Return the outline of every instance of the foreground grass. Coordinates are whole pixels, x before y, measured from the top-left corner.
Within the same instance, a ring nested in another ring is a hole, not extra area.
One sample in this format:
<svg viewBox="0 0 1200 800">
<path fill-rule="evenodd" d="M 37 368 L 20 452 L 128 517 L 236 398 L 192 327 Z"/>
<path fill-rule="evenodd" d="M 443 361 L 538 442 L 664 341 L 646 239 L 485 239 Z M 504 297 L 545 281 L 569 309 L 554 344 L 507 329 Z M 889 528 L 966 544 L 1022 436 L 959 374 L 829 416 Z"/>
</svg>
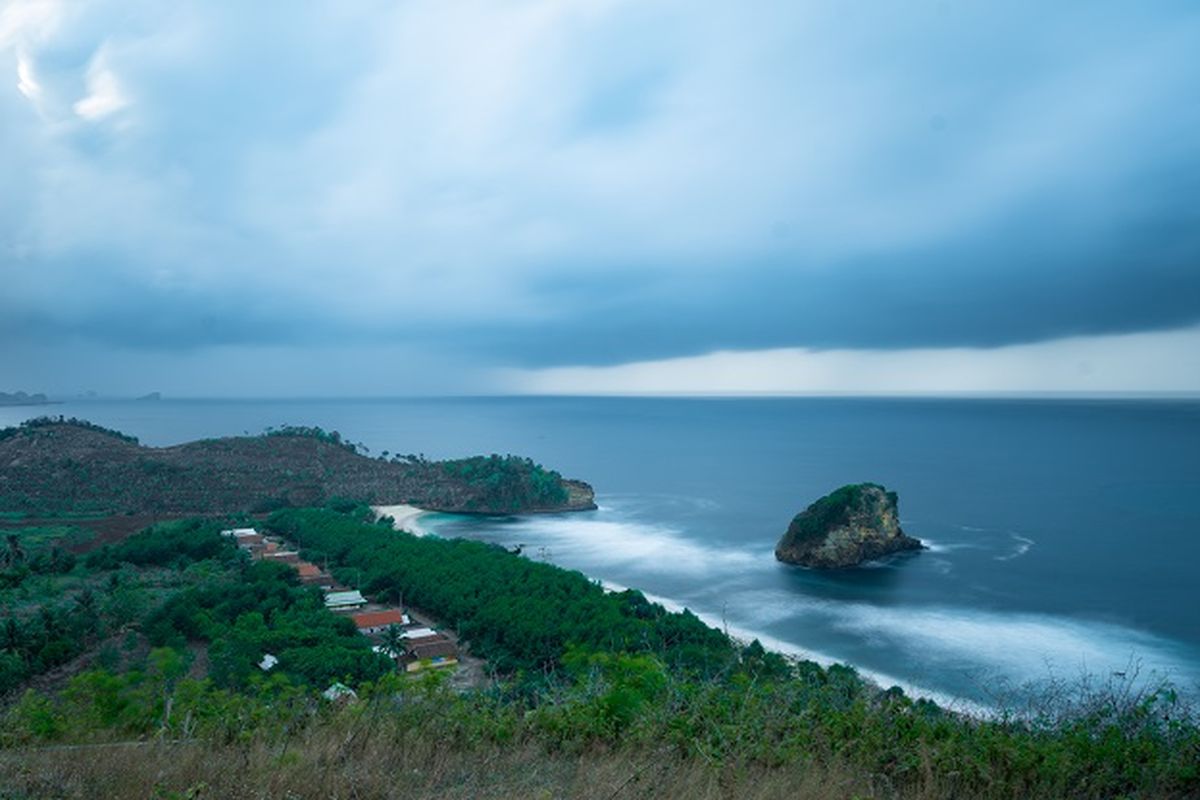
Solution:
<svg viewBox="0 0 1200 800">
<path fill-rule="evenodd" d="M 792 798 L 796 800 L 889 797 L 940 799 L 954 797 L 953 791 L 936 787 L 896 794 L 850 769 L 827 766 L 783 770 L 718 768 L 694 759 L 682 759 L 650 752 L 596 751 L 578 755 L 549 754 L 536 747 L 481 746 L 469 749 L 447 749 L 414 737 L 396 739 L 375 734 L 347 739 L 330 734 L 294 743 L 287 751 L 262 745 L 217 748 L 164 743 L 67 750 L 0 752 L 0 788 L 10 798 L 330 798 L 402 798 L 416 800 L 579 798 L 583 800 L 617 800 L 621 798 L 659 798 L 681 800 Z"/>
<path fill-rule="evenodd" d="M 590 667 L 536 700 L 512 695 L 509 687 L 457 695 L 437 673 L 414 680 L 394 674 L 360 686 L 361 701 L 342 706 L 318 701 L 302 687 L 275 678 L 239 692 L 217 689 L 210 682 L 176 678 L 160 666 L 138 675 L 83 674 L 56 699 L 30 692 L 8 712 L 0 729 L 0 797 L 592 797 L 909 798 L 1186 798 L 1200 796 L 1200 743 L 1193 727 L 1153 719 L 1157 699 L 1104 708 L 1114 697 L 1095 695 L 1101 706 L 1037 724 L 971 720 L 885 693 L 874 697 L 845 693 L 850 684 L 683 682 L 660 674 L 651 659 L 619 659 Z M 152 652 L 156 664 L 170 650 Z"/>
</svg>

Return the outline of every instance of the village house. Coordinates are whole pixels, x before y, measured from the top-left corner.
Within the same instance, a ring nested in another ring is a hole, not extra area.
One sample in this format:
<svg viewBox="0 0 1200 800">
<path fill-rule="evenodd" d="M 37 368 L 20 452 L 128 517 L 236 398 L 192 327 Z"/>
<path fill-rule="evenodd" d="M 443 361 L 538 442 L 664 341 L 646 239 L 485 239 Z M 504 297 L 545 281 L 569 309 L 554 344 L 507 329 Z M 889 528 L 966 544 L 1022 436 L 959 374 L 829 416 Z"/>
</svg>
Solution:
<svg viewBox="0 0 1200 800">
<path fill-rule="evenodd" d="M 229 529 L 221 531 L 221 535 L 230 538 L 234 539 L 238 547 L 245 550 L 253 552 L 255 548 L 261 547 L 264 541 L 264 537 L 254 529 L 250 528 L 239 528 L 237 529 Z"/>
<path fill-rule="evenodd" d="M 299 575 L 301 583 L 306 585 L 327 586 L 332 586 L 333 580 L 331 576 L 325 573 L 317 566 L 309 562 L 300 561 L 294 565 Z"/>
<path fill-rule="evenodd" d="M 402 661 L 407 672 L 416 672 L 426 668 L 439 668 L 457 664 L 457 649 L 454 643 L 444 637 L 439 636 L 437 640 L 419 644 L 410 644 Z"/>
<path fill-rule="evenodd" d="M 381 634 L 391 625 L 401 626 L 409 623 L 409 617 L 398 609 L 387 609 L 375 611 L 365 611 L 351 615 L 360 633 L 368 636 Z"/>
<path fill-rule="evenodd" d="M 358 699 L 357 693 L 352 689 L 340 682 L 335 682 L 322 693 L 322 697 L 331 702 L 352 702 Z"/>
<path fill-rule="evenodd" d="M 261 536 L 255 528 L 235 528 L 233 529 L 225 529 L 220 532 L 222 536 L 231 537 L 236 539 L 248 536 L 255 536 L 261 538 Z"/>
<path fill-rule="evenodd" d="M 345 590 L 343 591 L 333 591 L 326 593 L 325 600 L 325 607 L 334 611 L 352 610 L 360 608 L 367 604 L 366 600 L 358 590 Z"/>
<path fill-rule="evenodd" d="M 252 558 L 256 559 L 260 558 L 266 543 L 263 541 L 254 541 L 246 542 L 238 541 L 238 547 L 249 554 Z"/>
<path fill-rule="evenodd" d="M 402 633 L 402 638 L 406 640 L 409 644 L 432 641 L 444 638 L 442 634 L 428 627 L 423 627 L 414 626 L 405 629 Z"/>
</svg>

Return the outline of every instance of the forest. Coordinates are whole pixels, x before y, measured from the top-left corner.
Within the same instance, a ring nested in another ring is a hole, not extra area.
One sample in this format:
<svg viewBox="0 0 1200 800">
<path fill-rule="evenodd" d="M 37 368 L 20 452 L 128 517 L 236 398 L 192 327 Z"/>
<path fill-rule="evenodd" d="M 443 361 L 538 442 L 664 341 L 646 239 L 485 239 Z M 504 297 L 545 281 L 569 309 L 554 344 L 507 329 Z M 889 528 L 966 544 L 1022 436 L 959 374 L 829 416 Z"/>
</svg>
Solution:
<svg viewBox="0 0 1200 800">
<path fill-rule="evenodd" d="M 500 510 L 518 511 L 523 508 L 553 507 L 565 503 L 569 497 L 559 472 L 547 469 L 529 459 L 511 455 L 492 455 L 438 462 L 437 466 L 447 475 L 465 481 L 468 485 L 481 489 L 491 505 Z"/>
<path fill-rule="evenodd" d="M 637 775 L 655 776 L 665 796 L 751 796 L 762 787 L 832 782 L 844 789 L 815 797 L 1189 797 L 1200 791 L 1200 732 L 1191 709 L 1169 686 L 1062 685 L 1039 706 L 974 718 L 863 680 L 849 667 L 783 659 L 755 642 L 738 643 L 686 612 L 671 613 L 634 591 L 608 592 L 587 577 L 477 542 L 414 537 L 367 518 L 362 507 L 339 508 L 288 509 L 271 514 L 266 527 L 293 540 L 309 559 L 327 559 L 337 574 L 381 600 L 409 604 L 454 626 L 475 655 L 486 658 L 492 678 L 483 689 L 453 692 L 438 673 L 413 679 L 396 671 L 285 566 L 250 562 L 217 533 L 222 521 L 200 519 L 159 524 L 116 544 L 99 547 L 55 573 L 28 572 L 0 592 L 7 698 L 0 722 L 0 782 L 38 797 L 28 764 L 95 793 L 213 793 L 258 796 L 279 786 L 276 767 L 283 762 L 331 796 L 351 796 L 344 781 L 385 792 L 387 775 L 366 764 L 349 773 L 356 757 L 406 764 L 420 752 L 441 769 L 415 779 L 428 797 L 473 780 L 472 763 L 511 764 L 511 784 L 492 785 L 493 796 L 529 796 L 530 769 L 551 795 L 589 770 L 609 775 L 639 764 L 623 778 L 635 797 Z M 91 759 L 51 761 L 39 747 L 65 745 L 103 748 L 130 741 L 152 745 L 118 777 Z M 322 700 L 318 692 L 335 679 L 355 688 L 359 700 L 347 706 Z M 216 765 L 231 757 L 248 770 L 235 785 Z M 265 651 L 280 657 L 269 675 L 255 665 Z M 189 746 L 190 760 L 170 757 L 181 742 Z M 66 663 L 77 668 L 49 681 Z"/>
</svg>

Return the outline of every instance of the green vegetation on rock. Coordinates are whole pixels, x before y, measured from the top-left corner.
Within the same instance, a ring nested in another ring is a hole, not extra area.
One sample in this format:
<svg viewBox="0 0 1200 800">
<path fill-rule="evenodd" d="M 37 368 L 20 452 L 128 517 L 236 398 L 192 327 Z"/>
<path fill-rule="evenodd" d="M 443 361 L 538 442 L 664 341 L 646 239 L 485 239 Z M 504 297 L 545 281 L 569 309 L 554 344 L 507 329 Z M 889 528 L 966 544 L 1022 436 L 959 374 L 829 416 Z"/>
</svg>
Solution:
<svg viewBox="0 0 1200 800">
<path fill-rule="evenodd" d="M 806 510 L 795 517 L 789 527 L 789 534 L 796 539 L 813 539 L 823 537 L 831 529 L 848 522 L 852 513 L 864 508 L 868 488 L 873 488 L 885 492 L 891 503 L 895 504 L 899 501 L 895 492 L 887 492 L 882 486 L 872 483 L 861 483 L 843 486 L 813 502 Z"/>
<path fill-rule="evenodd" d="M 873 482 L 843 486 L 809 505 L 807 509 L 794 517 L 775 549 L 776 558 L 787 563 L 819 568 L 846 568 L 893 553 L 923 548 L 920 541 L 904 534 L 899 525 L 898 495 Z"/>
<path fill-rule="evenodd" d="M 440 462 L 439 467 L 445 473 L 483 491 L 481 496 L 487 498 L 487 510 L 493 511 L 551 508 L 563 505 L 568 500 L 568 492 L 564 485 L 562 476 L 558 472 L 547 470 L 530 459 L 510 455 L 504 456 L 494 455 Z"/>
</svg>

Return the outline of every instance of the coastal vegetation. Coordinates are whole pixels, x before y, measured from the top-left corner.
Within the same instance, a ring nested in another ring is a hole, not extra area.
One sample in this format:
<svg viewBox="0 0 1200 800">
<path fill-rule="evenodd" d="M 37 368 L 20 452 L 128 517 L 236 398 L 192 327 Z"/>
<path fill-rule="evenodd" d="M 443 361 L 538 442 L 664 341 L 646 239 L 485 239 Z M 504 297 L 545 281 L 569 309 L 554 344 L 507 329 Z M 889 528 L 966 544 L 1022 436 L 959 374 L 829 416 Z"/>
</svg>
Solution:
<svg viewBox="0 0 1200 800">
<path fill-rule="evenodd" d="M 448 622 L 499 672 L 535 680 L 562 667 L 568 650 L 649 654 L 675 668 L 706 676 L 728 669 L 737 654 L 728 637 L 707 626 L 689 612 L 670 613 L 635 591 L 609 593 L 582 574 L 541 562 L 514 557 L 502 548 L 469 540 L 380 534 L 387 524 L 366 524 L 357 517 L 324 509 L 276 511 L 266 525 L 301 546 L 301 557 L 343 565 L 334 575 L 352 575 L 369 594 L 402 599 Z"/>
<path fill-rule="evenodd" d="M 413 537 L 371 520 L 364 507 L 340 506 L 274 512 L 266 526 L 301 546 L 303 556 L 327 560 L 336 574 L 389 603 L 400 598 L 455 627 L 474 654 L 487 658 L 493 679 L 482 689 L 454 692 L 438 674 L 413 679 L 396 672 L 283 565 L 248 562 L 206 519 L 165 523 L 77 558 L 66 573 L 28 576 L 0 594 L 5 612 L 3 658 L 25 668 L 0 722 L 0 786 L 22 796 L 88 796 L 389 796 L 400 779 L 409 796 L 748 797 L 1189 797 L 1200 791 L 1200 730 L 1182 699 L 1167 686 L 1079 685 L 1041 706 L 980 719 L 865 682 L 851 668 L 785 660 L 754 643 L 738 643 L 686 612 L 670 612 L 633 591 L 608 593 L 585 576 L 475 542 Z M 357 690 L 359 701 L 346 705 L 324 701 L 317 693 L 335 679 Z M 67 745 L 105 754 L 103 758 L 57 758 L 44 747 Z M 57 639 L 75 649 L 57 655 L 44 634 L 76 625 Z M 255 666 L 265 651 L 279 656 L 279 665 L 268 673 Z M 112 608 L 98 587 L 126 597 Z"/>
<path fill-rule="evenodd" d="M 482 490 L 492 509 L 517 512 L 526 507 L 549 508 L 565 504 L 570 497 L 561 475 L 555 471 L 547 470 L 530 459 L 511 455 L 503 456 L 493 454 L 487 457 L 483 456 L 440 462 L 440 469 L 448 475 Z"/>
<path fill-rule="evenodd" d="M 830 529 L 847 523 L 854 512 L 864 509 L 867 503 L 870 489 L 875 489 L 886 493 L 887 500 L 893 505 L 898 504 L 898 495 L 894 492 L 887 492 L 881 485 L 870 483 L 845 485 L 820 498 L 808 506 L 805 511 L 795 517 L 788 531 L 795 539 L 813 539 L 823 537 Z"/>
<path fill-rule="evenodd" d="M 0 429 L 0 439 L 12 438 L 22 434 L 43 429 L 52 429 L 62 427 L 70 427 L 102 434 L 135 445 L 139 443 L 138 438 L 79 418 L 60 416 L 41 416 L 20 423 L 19 425 Z"/>
<path fill-rule="evenodd" d="M 59 417 L 40 419 L 0 431 L 0 509 L 34 515 L 95 514 L 224 514 L 242 512 L 264 513 L 281 508 L 321 505 L 338 496 L 379 504 L 408 503 L 435 510 L 474 513 L 568 510 L 593 507 L 592 489 L 580 481 L 569 481 L 526 458 L 496 455 L 441 462 L 417 458 L 369 458 L 363 446 L 344 440 L 340 434 L 315 427 L 284 426 L 270 429 L 263 435 L 210 439 L 162 448 L 141 446 L 133 437 L 84 421 Z"/>
</svg>

